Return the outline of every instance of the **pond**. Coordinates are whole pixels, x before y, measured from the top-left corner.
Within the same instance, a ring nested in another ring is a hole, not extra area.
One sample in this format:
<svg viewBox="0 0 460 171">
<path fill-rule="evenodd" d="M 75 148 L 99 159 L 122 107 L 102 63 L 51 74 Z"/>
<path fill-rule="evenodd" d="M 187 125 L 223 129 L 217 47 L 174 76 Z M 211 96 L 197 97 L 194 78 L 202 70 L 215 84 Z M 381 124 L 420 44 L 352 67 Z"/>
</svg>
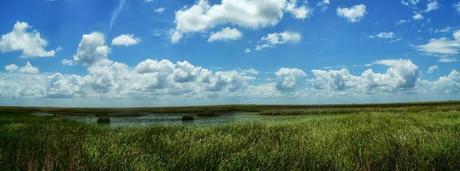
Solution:
<svg viewBox="0 0 460 171">
<path fill-rule="evenodd" d="M 306 117 L 304 116 L 273 116 L 259 115 L 258 113 L 238 112 L 234 112 L 232 113 L 226 113 L 220 114 L 216 116 L 198 116 L 194 115 L 192 120 L 183 120 L 182 116 L 191 116 L 190 114 L 178 113 L 156 113 L 148 114 L 140 116 L 117 116 L 105 117 L 103 124 L 107 124 L 111 126 L 137 126 L 160 125 L 186 125 L 199 126 L 218 125 L 222 124 L 245 123 L 250 123 L 265 122 L 295 119 L 297 118 Z M 94 124 L 101 124 L 101 117 L 93 116 L 58 116 L 68 120 L 87 123 Z"/>
</svg>

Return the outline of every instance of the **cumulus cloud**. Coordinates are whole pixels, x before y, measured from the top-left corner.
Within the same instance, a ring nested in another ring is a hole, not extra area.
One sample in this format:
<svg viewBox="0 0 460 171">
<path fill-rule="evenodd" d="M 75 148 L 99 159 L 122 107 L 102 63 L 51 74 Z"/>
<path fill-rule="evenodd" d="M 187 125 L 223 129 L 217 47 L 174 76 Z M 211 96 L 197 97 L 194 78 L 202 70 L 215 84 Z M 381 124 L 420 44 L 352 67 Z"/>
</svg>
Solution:
<svg viewBox="0 0 460 171">
<path fill-rule="evenodd" d="M 309 9 L 304 5 L 298 7 L 295 0 L 242 0 L 222 0 L 220 4 L 210 5 L 207 0 L 199 0 L 197 3 L 189 7 L 178 10 L 175 15 L 175 22 L 176 26 L 171 35 L 171 43 L 177 43 L 182 38 L 184 33 L 200 32 L 217 26 L 227 24 L 254 29 L 276 25 L 286 12 L 292 13 L 295 18 L 302 19 L 306 18 L 309 13 Z"/>
<path fill-rule="evenodd" d="M 250 74 L 245 72 L 231 71 L 219 71 L 215 72 L 208 69 L 193 65 L 186 61 L 173 62 L 168 60 L 147 59 L 132 68 L 123 63 L 113 61 L 109 60 L 102 63 L 98 63 L 88 67 L 88 74 L 83 76 L 72 75 L 54 74 L 48 78 L 47 93 L 45 96 L 54 97 L 133 97 L 139 96 L 141 97 L 170 96 L 177 96 L 181 95 L 198 97 L 202 96 L 206 97 L 215 94 L 233 93 L 246 87 L 248 81 L 255 78 Z"/>
<path fill-rule="evenodd" d="M 433 87 L 446 94 L 458 93 L 460 90 L 460 73 L 456 70 L 452 70 L 447 76 L 443 76 L 441 77 L 437 80 L 432 83 L 432 87 Z"/>
<path fill-rule="evenodd" d="M 412 17 L 413 20 L 423 20 L 424 18 L 424 17 L 421 13 L 415 12 L 414 11 L 414 15 Z"/>
<path fill-rule="evenodd" d="M 355 78 L 355 76 L 352 76 L 347 69 L 341 69 L 339 70 L 313 70 L 311 71 L 315 77 L 313 81 L 312 82 L 313 87 L 316 89 L 333 90 L 337 90 L 341 91 L 351 87 L 352 82 Z"/>
<path fill-rule="evenodd" d="M 265 48 L 269 48 L 273 47 L 277 45 L 289 43 L 296 43 L 300 41 L 301 41 L 302 37 L 299 33 L 294 32 L 290 32 L 284 31 L 286 32 L 276 33 L 271 33 L 266 36 L 262 37 L 259 41 L 256 47 L 256 50 L 261 50 Z"/>
<path fill-rule="evenodd" d="M 186 61 L 173 62 L 168 60 L 163 60 L 147 59 L 132 67 L 120 62 L 112 61 L 108 56 L 109 49 L 105 44 L 104 35 L 100 33 L 94 32 L 90 34 L 83 35 L 77 53 L 72 61 L 73 64 L 81 64 L 87 67 L 88 74 L 83 76 L 73 75 L 64 75 L 59 73 L 49 76 L 46 88 L 49 93 L 44 96 L 53 97 L 120 97 L 143 96 L 147 94 L 159 94 L 163 96 L 172 95 L 186 95 L 203 96 L 228 92 L 234 92 L 243 88 L 247 85 L 247 81 L 254 79 L 254 70 L 234 71 L 214 71 L 194 65 Z"/>
<path fill-rule="evenodd" d="M 50 50 L 48 51 L 44 48 L 49 44 L 46 40 L 42 38 L 39 32 L 35 30 L 30 31 L 31 25 L 30 27 L 28 23 L 19 21 L 15 23 L 12 31 L 1 36 L 0 43 L 0 50 L 2 53 L 14 51 L 22 51 L 22 57 L 51 57 L 55 55 L 55 50 Z"/>
<path fill-rule="evenodd" d="M 455 70 L 433 81 L 420 79 L 418 67 L 408 59 L 391 59 L 375 61 L 367 67 L 372 67 L 379 65 L 388 68 L 383 72 L 375 72 L 370 68 L 359 74 L 353 74 L 348 69 L 332 70 L 312 70 L 313 77 L 308 80 L 307 75 L 301 68 L 281 68 L 268 77 L 259 77 L 260 72 L 254 69 L 226 70 L 215 71 L 184 61 L 176 61 L 152 59 L 146 59 L 133 66 L 129 66 L 124 63 L 113 61 L 109 58 L 104 36 L 100 33 L 91 33 L 83 36 L 73 62 L 77 65 L 82 65 L 86 67 L 87 73 L 79 75 L 72 75 L 57 73 L 39 73 L 38 69 L 28 62 L 23 66 L 13 64 L 5 66 L 6 73 L 0 73 L 0 98 L 67 98 L 71 99 L 102 98 L 113 99 L 134 98 L 143 100 L 150 99 L 171 102 L 178 99 L 191 99 L 198 101 L 205 99 L 226 99 L 239 98 L 248 99 L 268 98 L 272 99 L 324 97 L 324 94 L 330 94 L 335 97 L 342 94 L 349 98 L 359 95 L 380 95 L 386 93 L 393 97 L 396 94 L 408 92 L 416 93 L 424 97 L 427 93 L 447 95 L 460 92 L 460 73 Z M 99 56 L 88 60 L 87 56 Z"/>
<path fill-rule="evenodd" d="M 84 89 L 81 87 L 84 83 L 85 79 L 79 76 L 75 75 L 64 75 L 60 73 L 56 73 L 47 77 L 46 92 L 46 96 L 52 98 L 64 98 L 79 97 L 83 93 L 81 89 Z"/>
<path fill-rule="evenodd" d="M 141 39 L 136 37 L 132 34 L 121 34 L 113 39 L 111 43 L 114 46 L 130 46 L 135 45 L 141 42 Z"/>
<path fill-rule="evenodd" d="M 18 67 L 18 66 L 14 64 L 10 64 L 5 66 L 5 71 L 12 73 L 16 73 L 33 74 L 37 74 L 39 73 L 39 69 L 31 64 L 31 63 L 27 61 L 25 65 L 21 67 Z"/>
<path fill-rule="evenodd" d="M 315 78 L 312 82 L 313 87 L 317 89 L 334 90 L 342 91 L 349 90 L 364 92 L 383 91 L 387 92 L 392 91 L 413 89 L 418 78 L 418 67 L 409 60 L 397 59 L 399 60 L 391 59 L 389 60 L 382 60 L 374 62 L 372 65 L 383 65 L 388 67 L 385 73 L 376 73 L 371 69 L 366 70 L 360 75 L 352 75 L 347 69 L 333 70 L 311 70 Z"/>
<path fill-rule="evenodd" d="M 8 73 L 0 73 L 0 97 L 5 98 L 16 98 L 25 99 L 32 98 L 43 97 L 46 92 L 46 86 L 47 77 L 40 74 L 34 74 Z"/>
<path fill-rule="evenodd" d="M 30 62 L 25 62 L 27 63 L 23 66 L 19 68 L 18 72 L 22 73 L 31 74 L 37 74 L 39 73 L 39 69 L 38 68 L 33 66 Z"/>
<path fill-rule="evenodd" d="M 350 22 L 352 23 L 360 21 L 365 15 L 366 13 L 366 6 L 363 4 L 357 4 L 359 5 L 355 5 L 349 8 L 343 7 L 338 7 L 336 11 L 338 16 L 345 18 Z"/>
<path fill-rule="evenodd" d="M 217 32 L 212 33 L 208 39 L 208 42 L 221 41 L 236 40 L 240 38 L 241 38 L 242 34 L 238 29 L 226 27 L 221 30 Z"/>
<path fill-rule="evenodd" d="M 95 32 L 88 34 L 84 34 L 81 41 L 78 46 L 77 52 L 73 57 L 73 61 L 76 63 L 81 63 L 81 64 L 89 66 L 94 64 L 108 59 L 108 53 L 110 52 L 110 48 L 105 44 L 105 37 L 102 33 L 96 32 Z"/>
<path fill-rule="evenodd" d="M 442 37 L 438 39 L 430 39 L 428 43 L 420 45 L 415 46 L 419 51 L 439 57 L 440 61 L 443 62 L 448 62 L 455 61 L 455 55 L 459 54 L 460 50 L 460 30 L 456 30 L 452 35 L 453 38 L 451 39 L 444 37 Z"/>
<path fill-rule="evenodd" d="M 387 72 L 377 73 L 369 69 L 360 74 L 354 75 L 346 69 L 334 70 L 313 70 L 313 78 L 307 80 L 307 74 L 300 68 L 280 68 L 273 77 L 269 77 L 265 82 L 258 77 L 259 71 L 252 69 L 243 70 L 215 71 L 192 64 L 186 61 L 179 61 L 175 62 L 166 60 L 147 59 L 132 67 L 122 63 L 109 60 L 105 62 L 87 66 L 87 74 L 79 75 L 68 75 L 59 73 L 30 75 L 18 72 L 12 73 L 0 73 L 0 97 L 7 98 L 46 98 L 50 99 L 57 98 L 80 99 L 117 99 L 132 98 L 143 100 L 159 100 L 170 103 L 178 99 L 193 99 L 194 101 L 241 98 L 246 99 L 262 99 L 266 98 L 275 99 L 280 102 L 285 98 L 290 99 L 296 98 L 307 99 L 312 97 L 323 98 L 328 94 L 334 97 L 345 96 L 350 100 L 361 95 L 381 95 L 385 93 L 391 97 L 404 92 L 418 93 L 422 96 L 429 95 L 423 93 L 431 93 L 435 95 L 448 95 L 460 92 L 460 74 L 455 70 L 449 74 L 433 81 L 418 79 L 418 67 L 409 60 L 398 59 L 382 60 L 374 62 L 369 66 L 382 65 L 388 67 Z"/>
<path fill-rule="evenodd" d="M 13 73 L 11 72 L 16 72 L 19 68 L 17 65 L 13 64 L 8 64 L 10 65 L 7 65 L 3 68 L 5 68 L 5 71 L 9 72 Z"/>
<path fill-rule="evenodd" d="M 280 68 L 275 74 L 278 78 L 279 79 L 277 83 L 276 84 L 276 89 L 280 91 L 290 91 L 294 90 L 302 79 L 302 78 L 306 77 L 306 73 L 302 70 L 297 68 Z"/>
<path fill-rule="evenodd" d="M 375 62 L 375 64 L 378 64 L 388 66 L 387 72 L 384 74 L 388 77 L 384 78 L 389 82 L 391 82 L 390 85 L 397 87 L 395 88 L 400 88 L 404 89 L 409 88 L 413 88 L 415 85 L 416 80 L 417 82 L 419 72 L 417 66 L 409 60 L 399 59 L 397 60 L 391 59 L 387 60 L 380 60 Z"/>
<path fill-rule="evenodd" d="M 310 8 L 304 5 L 298 6 L 296 5 L 297 1 L 298 0 L 291 0 L 287 3 L 286 10 L 294 16 L 294 18 L 299 19 L 303 19 L 307 18 L 310 14 L 311 12 Z"/>
</svg>

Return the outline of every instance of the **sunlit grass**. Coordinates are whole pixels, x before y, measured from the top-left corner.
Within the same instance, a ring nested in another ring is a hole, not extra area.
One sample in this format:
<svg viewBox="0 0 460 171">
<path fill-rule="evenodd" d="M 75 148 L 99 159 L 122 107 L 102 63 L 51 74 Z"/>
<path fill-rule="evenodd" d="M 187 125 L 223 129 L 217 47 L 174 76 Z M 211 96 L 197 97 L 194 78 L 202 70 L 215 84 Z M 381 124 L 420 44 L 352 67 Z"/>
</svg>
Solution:
<svg viewBox="0 0 460 171">
<path fill-rule="evenodd" d="M 0 170 L 150 170 L 182 170 L 186 169 L 197 170 L 249 170 L 253 169 L 268 170 L 374 170 L 378 169 L 399 170 L 460 170 L 460 112 L 454 110 L 438 111 L 432 110 L 424 111 L 412 110 L 388 111 L 382 110 L 355 112 L 344 114 L 333 114 L 311 115 L 289 119 L 281 119 L 277 122 L 272 120 L 249 123 L 240 123 L 201 127 L 185 126 L 170 126 L 162 125 L 142 127 L 118 127 L 100 126 L 66 121 L 52 117 L 40 117 L 21 114 L 17 115 L 6 114 L 0 115 Z"/>
</svg>

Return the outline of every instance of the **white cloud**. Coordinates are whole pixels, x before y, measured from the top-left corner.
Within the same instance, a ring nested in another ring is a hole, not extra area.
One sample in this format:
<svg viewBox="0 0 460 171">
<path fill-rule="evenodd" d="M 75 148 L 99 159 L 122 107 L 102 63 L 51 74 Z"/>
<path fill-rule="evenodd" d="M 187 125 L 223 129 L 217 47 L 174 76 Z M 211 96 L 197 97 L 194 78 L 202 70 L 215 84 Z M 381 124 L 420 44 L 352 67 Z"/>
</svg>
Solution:
<svg viewBox="0 0 460 171">
<path fill-rule="evenodd" d="M 437 33 L 446 33 L 450 32 L 455 28 L 453 27 L 444 27 L 446 28 L 439 29 L 435 29 L 434 32 Z"/>
<path fill-rule="evenodd" d="M 439 7 L 439 2 L 438 4 L 437 0 L 433 0 L 435 1 L 432 1 L 428 3 L 425 11 L 423 12 L 430 12 L 438 9 Z"/>
<path fill-rule="evenodd" d="M 457 60 L 457 58 L 456 57 L 442 56 L 441 56 L 438 61 L 443 63 L 447 63 L 456 62 Z"/>
<path fill-rule="evenodd" d="M 171 31 L 171 35 L 170 37 L 171 43 L 175 44 L 176 43 L 177 43 L 182 39 L 183 35 L 183 33 L 177 31 L 173 31 L 172 33 Z"/>
<path fill-rule="evenodd" d="M 330 4 L 330 0 L 322 0 L 321 3 L 324 4 Z"/>
<path fill-rule="evenodd" d="M 285 6 L 285 0 L 247 0 L 243 1 L 227 0 L 222 0 L 221 4 L 217 4 L 212 6 L 205 0 L 200 0 L 198 3 L 188 8 L 180 10 L 176 12 L 176 30 L 183 32 L 192 32 L 201 31 L 215 26 L 221 24 L 229 23 L 251 28 L 258 28 L 276 24 L 283 14 L 283 10 Z"/>
<path fill-rule="evenodd" d="M 56 73 L 47 77 L 47 83 L 46 87 L 47 93 L 46 91 L 46 96 L 52 98 L 66 98 L 77 97 L 81 95 L 82 93 L 81 87 L 84 83 L 85 79 L 79 76 L 75 75 L 63 75 L 60 73 Z"/>
<path fill-rule="evenodd" d="M 387 70 L 386 75 L 388 76 L 387 80 L 396 84 L 392 84 L 398 88 L 411 88 L 415 86 L 415 82 L 417 81 L 418 77 L 418 67 L 413 63 L 409 60 L 400 59 L 394 60 L 396 59 L 391 59 L 387 60 L 380 60 L 375 62 L 375 64 L 377 64 L 384 65 L 389 67 Z"/>
<path fill-rule="evenodd" d="M 394 32 L 379 32 L 381 33 L 374 34 L 369 36 L 370 39 L 382 39 L 387 40 L 391 43 L 392 43 L 402 40 L 402 38 L 397 36 Z"/>
<path fill-rule="evenodd" d="M 39 73 L 39 69 L 36 67 L 34 67 L 31 63 L 27 61 L 25 65 L 19 68 L 18 72 L 20 73 L 31 74 L 37 74 Z"/>
<path fill-rule="evenodd" d="M 352 76 L 347 69 L 342 69 L 338 70 L 313 70 L 311 71 L 313 74 L 315 78 L 312 82 L 313 88 L 317 89 L 332 90 L 337 90 L 341 91 L 350 88 L 348 87 L 352 85 L 347 85 L 353 80 L 355 76 Z"/>
<path fill-rule="evenodd" d="M 21 67 L 18 67 L 18 66 L 14 64 L 10 64 L 5 66 L 5 70 L 10 73 L 16 73 L 33 74 L 37 74 L 39 73 L 39 69 L 38 68 L 33 66 L 30 62 L 27 61 L 25 65 Z"/>
<path fill-rule="evenodd" d="M 258 43 L 256 47 L 256 50 L 261 50 L 265 48 L 269 48 L 273 47 L 277 45 L 289 43 L 296 43 L 300 41 L 301 41 L 302 37 L 299 33 L 294 32 L 290 32 L 284 31 L 286 32 L 276 33 L 271 33 L 266 36 L 262 37 L 260 41 Z"/>
<path fill-rule="evenodd" d="M 61 59 L 61 63 L 64 65 L 68 66 L 72 66 L 77 65 L 77 62 L 73 61 L 75 60 L 69 59 L 63 59 L 62 61 Z"/>
<path fill-rule="evenodd" d="M 452 70 L 447 76 L 443 76 L 441 77 L 437 80 L 431 83 L 430 86 L 438 92 L 440 92 L 444 94 L 451 94 L 460 92 L 460 73 L 456 70 Z"/>
<path fill-rule="evenodd" d="M 5 66 L 5 71 L 9 72 L 13 73 L 11 72 L 16 72 L 19 68 L 17 65 L 13 64 L 10 64 Z"/>
<path fill-rule="evenodd" d="M 453 39 L 449 39 L 444 37 L 442 37 L 438 39 L 431 39 L 428 43 L 416 46 L 416 47 L 419 51 L 434 55 L 440 57 L 441 62 L 450 62 L 455 61 L 455 59 L 454 55 L 455 55 L 459 54 L 460 50 L 460 30 L 456 30 L 452 35 Z"/>
<path fill-rule="evenodd" d="M 433 65 L 429 67 L 427 71 L 427 73 L 432 73 L 436 71 L 437 70 L 439 70 L 439 66 L 437 65 Z"/>
<path fill-rule="evenodd" d="M 83 76 L 73 75 L 65 75 L 57 73 L 41 77 L 42 83 L 34 94 L 37 97 L 60 98 L 67 98 L 74 97 L 78 98 L 101 97 L 109 98 L 130 97 L 167 97 L 188 96 L 196 98 L 201 97 L 214 96 L 220 94 L 236 94 L 247 86 L 248 81 L 254 79 L 259 72 L 253 69 L 237 71 L 232 70 L 228 71 L 212 71 L 208 69 L 193 65 L 186 61 L 172 62 L 168 60 L 162 60 L 146 59 L 133 68 L 123 63 L 113 61 L 108 58 L 108 48 L 105 44 L 104 35 L 100 33 L 94 32 L 90 34 L 83 35 L 78 51 L 71 64 L 82 64 L 87 67 L 88 74 Z M 37 69 L 29 63 L 20 68 L 13 68 L 13 66 L 5 67 L 9 70 L 21 73 L 38 73 L 38 69 Z M 0 76 L 0 88 L 4 86 Z M 25 91 L 18 88 L 14 91 Z"/>
<path fill-rule="evenodd" d="M 397 23 L 396 21 L 396 25 L 399 25 L 410 22 L 410 20 L 401 19 L 401 21 L 400 19 Z"/>
<path fill-rule="evenodd" d="M 450 40 L 446 38 L 442 38 L 438 39 L 430 39 L 430 41 L 426 44 L 417 46 L 418 50 L 428 53 L 431 53 L 445 55 L 453 55 L 458 54 L 459 50 L 459 42 L 456 40 Z"/>
<path fill-rule="evenodd" d="M 386 39 L 392 39 L 396 37 L 396 34 L 393 32 L 380 32 L 380 33 L 368 36 L 371 38 L 375 38 Z"/>
<path fill-rule="evenodd" d="M 79 44 L 77 52 L 73 57 L 74 62 L 89 66 L 94 64 L 108 59 L 108 53 L 110 52 L 110 48 L 105 44 L 105 37 L 102 33 L 96 32 L 95 32 L 88 34 L 84 34 L 80 43 Z"/>
<path fill-rule="evenodd" d="M 421 1 L 419 0 L 403 0 L 400 2 L 404 5 L 409 6 L 415 6 Z"/>
<path fill-rule="evenodd" d="M 199 0 L 198 2 L 190 7 L 186 7 L 177 11 L 175 15 L 175 22 L 176 26 L 171 36 L 171 43 L 177 43 L 182 37 L 183 33 L 201 32 L 219 25 L 224 25 L 228 24 L 253 29 L 276 25 L 283 16 L 284 12 L 289 12 L 294 15 L 295 18 L 302 19 L 306 18 L 309 14 L 309 9 L 304 5 L 299 7 L 295 6 L 296 2 L 295 0 L 286 1 L 288 0 L 222 0 L 220 4 L 210 5 L 207 0 Z"/>
<path fill-rule="evenodd" d="M 0 43 L 0 50 L 3 54 L 5 52 L 18 51 L 22 51 L 22 57 L 51 57 L 55 55 L 55 51 L 53 50 L 48 51 L 44 48 L 49 44 L 46 40 L 42 38 L 39 32 L 35 30 L 29 31 L 31 27 L 25 22 L 19 22 L 19 21 L 15 23 L 12 31 L 1 36 Z"/>
<path fill-rule="evenodd" d="M 320 8 L 322 12 L 323 11 L 326 11 L 328 8 L 329 3 L 330 5 L 330 0 L 323 0 L 319 2 L 318 2 L 316 6 Z"/>
<path fill-rule="evenodd" d="M 155 9 L 154 12 L 159 14 L 163 14 L 165 12 L 166 8 L 162 7 Z"/>
<path fill-rule="evenodd" d="M 250 53 L 251 51 L 251 49 L 247 48 L 243 51 L 246 53 Z"/>
<path fill-rule="evenodd" d="M 359 74 L 354 74 L 346 69 L 334 70 L 312 70 L 313 76 L 310 80 L 301 68 L 281 68 L 269 77 L 259 76 L 259 71 L 251 69 L 213 71 L 203 67 L 194 65 L 186 61 L 177 61 L 150 59 L 146 59 L 131 67 L 126 64 L 110 60 L 107 53 L 95 53 L 98 47 L 105 49 L 104 35 L 100 33 L 92 33 L 83 36 L 75 60 L 76 64 L 85 65 L 88 73 L 80 75 L 70 75 L 58 73 L 44 73 L 40 74 L 38 69 L 28 62 L 23 66 L 9 65 L 4 68 L 10 73 L 0 73 L 0 95 L 3 99 L 14 97 L 18 99 L 35 98 L 67 98 L 72 100 L 93 98 L 98 100 L 103 99 L 134 99 L 133 103 L 150 100 L 171 105 L 179 99 L 190 100 L 194 102 L 208 100 L 215 103 L 220 99 L 235 99 L 239 100 L 256 99 L 273 99 L 278 102 L 287 102 L 284 100 L 322 98 L 329 101 L 328 96 L 334 98 L 343 97 L 350 101 L 358 100 L 355 97 L 368 95 L 372 97 L 394 97 L 398 101 L 398 94 L 408 97 L 404 93 L 412 93 L 422 97 L 433 95 L 449 96 L 455 93 L 460 93 L 460 74 L 455 70 L 449 74 L 433 81 L 419 79 L 419 69 L 412 61 L 403 59 L 392 59 L 376 61 L 366 66 L 371 67 L 382 65 L 387 67 L 386 71 L 379 73 L 369 69 Z M 85 55 L 92 56 L 97 55 L 101 56 L 89 60 Z M 30 73 L 36 73 L 32 77 Z"/>
<path fill-rule="evenodd" d="M 130 46 L 135 45 L 141 42 L 141 39 L 136 37 L 132 34 L 121 34 L 113 39 L 111 43 L 114 46 Z"/>
<path fill-rule="evenodd" d="M 338 16 L 345 18 L 350 22 L 354 23 L 359 21 L 365 16 L 366 12 L 366 6 L 363 4 L 357 4 L 359 5 L 355 5 L 349 8 L 343 7 L 345 8 L 339 7 L 338 7 L 336 11 Z"/>
<path fill-rule="evenodd" d="M 307 18 L 310 14 L 311 13 L 311 9 L 308 7 L 304 5 L 297 7 L 296 2 L 297 4 L 297 0 L 291 0 L 287 3 L 286 10 L 294 16 L 294 18 L 299 19 L 303 19 Z"/>
<path fill-rule="evenodd" d="M 349 90 L 363 92 L 367 92 L 384 91 L 384 92 L 405 90 L 414 88 L 418 77 L 418 67 L 409 60 L 397 59 L 399 60 L 391 59 L 389 60 L 380 60 L 373 63 L 373 65 L 384 65 L 388 67 L 385 73 L 376 73 L 371 69 L 366 70 L 360 75 L 352 75 L 347 69 L 335 70 L 312 70 L 312 72 L 315 77 L 312 83 L 314 88 L 319 89 L 344 91 Z"/>
<path fill-rule="evenodd" d="M 280 68 L 275 74 L 278 78 L 279 79 L 277 83 L 276 84 L 276 89 L 280 91 L 290 91 L 294 90 L 302 79 L 306 77 L 306 73 L 302 70 L 297 68 Z"/>
<path fill-rule="evenodd" d="M 0 73 L 0 97 L 4 98 L 8 98 L 10 100 L 14 100 L 10 98 L 19 98 L 23 100 L 25 99 L 32 98 L 42 97 L 46 91 L 46 86 L 47 77 L 40 74 L 33 74 L 4 73 Z"/>
<path fill-rule="evenodd" d="M 114 10 L 112 13 L 111 19 L 109 25 L 108 31 L 110 32 L 120 13 L 123 9 L 126 2 L 126 0 L 119 0 L 119 4 L 118 5 Z"/>
<path fill-rule="evenodd" d="M 226 27 L 221 30 L 217 32 L 212 33 L 208 39 L 208 42 L 221 41 L 236 40 L 242 37 L 242 34 L 238 29 Z"/>
<path fill-rule="evenodd" d="M 412 15 L 413 20 L 423 20 L 424 18 L 424 17 L 421 13 L 415 12 L 414 13 L 413 17 Z"/>
</svg>

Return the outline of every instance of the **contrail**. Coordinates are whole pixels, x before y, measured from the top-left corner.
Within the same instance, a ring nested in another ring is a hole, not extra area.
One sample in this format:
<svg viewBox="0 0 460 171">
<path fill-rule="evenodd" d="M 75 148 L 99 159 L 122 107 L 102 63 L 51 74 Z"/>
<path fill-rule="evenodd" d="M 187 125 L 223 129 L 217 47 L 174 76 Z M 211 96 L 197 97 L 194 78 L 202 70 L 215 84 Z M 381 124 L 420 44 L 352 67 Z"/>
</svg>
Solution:
<svg viewBox="0 0 460 171">
<path fill-rule="evenodd" d="M 126 0 L 120 0 L 117 8 L 113 11 L 110 23 L 108 30 L 108 32 L 110 32 L 112 28 L 114 23 L 118 17 L 119 14 L 123 8 Z"/>
</svg>

